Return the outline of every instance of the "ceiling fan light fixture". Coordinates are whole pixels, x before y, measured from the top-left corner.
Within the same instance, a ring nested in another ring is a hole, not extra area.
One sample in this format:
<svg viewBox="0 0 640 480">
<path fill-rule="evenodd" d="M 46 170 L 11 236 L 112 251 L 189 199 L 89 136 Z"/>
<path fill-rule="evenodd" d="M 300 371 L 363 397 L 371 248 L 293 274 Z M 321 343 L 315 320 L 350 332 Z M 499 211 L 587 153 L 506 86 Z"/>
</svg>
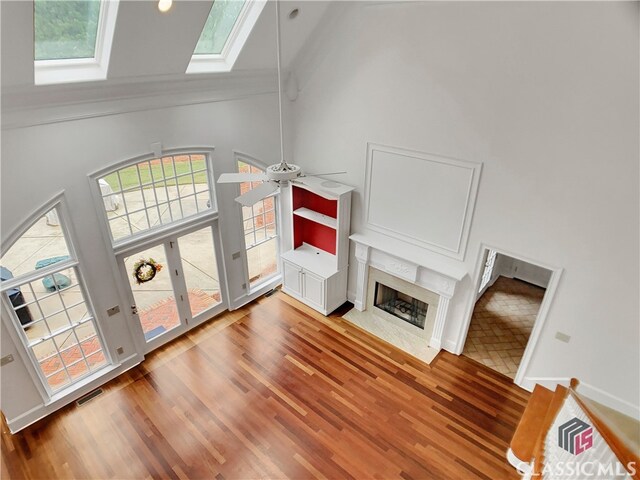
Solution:
<svg viewBox="0 0 640 480">
<path fill-rule="evenodd" d="M 159 0 L 158 5 L 158 10 L 163 13 L 165 13 L 169 11 L 172 6 L 173 0 Z"/>
<path fill-rule="evenodd" d="M 279 164 L 272 165 L 266 168 L 266 173 L 269 179 L 279 182 L 284 181 L 288 181 L 294 179 L 298 177 L 302 174 L 301 168 L 297 165 L 292 164 L 288 164 L 283 161 Z"/>
</svg>

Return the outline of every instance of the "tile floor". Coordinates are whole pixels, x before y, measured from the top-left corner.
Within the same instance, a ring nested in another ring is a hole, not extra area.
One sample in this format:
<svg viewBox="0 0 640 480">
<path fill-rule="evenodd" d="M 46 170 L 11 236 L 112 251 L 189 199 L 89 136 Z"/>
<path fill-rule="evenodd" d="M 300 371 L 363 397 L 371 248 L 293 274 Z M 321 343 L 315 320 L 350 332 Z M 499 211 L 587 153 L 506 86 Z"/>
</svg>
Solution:
<svg viewBox="0 0 640 480">
<path fill-rule="evenodd" d="M 471 358 L 509 377 L 514 379 L 544 295 L 545 289 L 527 283 L 516 279 L 500 277 L 483 295 L 476 303 L 463 353 L 467 357 Z"/>
</svg>

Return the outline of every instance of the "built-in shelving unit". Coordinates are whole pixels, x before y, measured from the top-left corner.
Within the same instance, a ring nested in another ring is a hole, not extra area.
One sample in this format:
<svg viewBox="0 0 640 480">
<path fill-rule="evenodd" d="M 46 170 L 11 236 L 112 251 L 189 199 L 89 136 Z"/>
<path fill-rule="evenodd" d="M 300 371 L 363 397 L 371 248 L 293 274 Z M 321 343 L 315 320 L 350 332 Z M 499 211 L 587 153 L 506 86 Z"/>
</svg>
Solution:
<svg viewBox="0 0 640 480">
<path fill-rule="evenodd" d="M 292 225 L 293 248 L 281 255 L 283 263 L 283 291 L 293 296 L 326 315 L 346 301 L 349 238 L 352 187 L 335 182 L 313 177 L 307 177 L 304 184 L 295 183 L 291 185 Z"/>
<path fill-rule="evenodd" d="M 301 207 L 293 211 L 293 214 L 300 217 L 305 218 L 319 224 L 326 226 L 335 230 L 337 227 L 337 219 L 333 217 L 319 213 L 315 211 L 305 207 Z"/>
</svg>

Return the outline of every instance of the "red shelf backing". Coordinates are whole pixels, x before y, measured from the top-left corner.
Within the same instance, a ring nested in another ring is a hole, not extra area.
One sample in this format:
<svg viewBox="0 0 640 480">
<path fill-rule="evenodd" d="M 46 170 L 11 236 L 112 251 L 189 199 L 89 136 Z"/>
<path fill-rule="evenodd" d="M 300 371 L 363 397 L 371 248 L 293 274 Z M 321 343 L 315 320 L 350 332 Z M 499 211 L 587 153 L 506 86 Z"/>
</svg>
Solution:
<svg viewBox="0 0 640 480">
<path fill-rule="evenodd" d="M 330 200 L 307 190 L 296 186 L 292 186 L 292 198 L 293 210 L 304 207 L 308 208 L 319 213 L 333 218 L 337 218 L 337 200 Z"/>
<path fill-rule="evenodd" d="M 298 248 L 304 243 L 312 245 L 333 255 L 336 255 L 336 230 L 330 227 L 317 223 L 305 218 L 294 215 L 293 223 L 294 237 L 294 248 Z M 292 204 L 293 210 L 304 207 L 319 213 L 333 218 L 337 218 L 337 200 L 330 200 L 307 190 L 296 186 L 292 186 Z"/>
<path fill-rule="evenodd" d="M 298 248 L 304 243 L 312 245 L 333 255 L 336 255 L 336 232 L 334 229 L 299 216 L 294 216 L 294 248 Z"/>
</svg>

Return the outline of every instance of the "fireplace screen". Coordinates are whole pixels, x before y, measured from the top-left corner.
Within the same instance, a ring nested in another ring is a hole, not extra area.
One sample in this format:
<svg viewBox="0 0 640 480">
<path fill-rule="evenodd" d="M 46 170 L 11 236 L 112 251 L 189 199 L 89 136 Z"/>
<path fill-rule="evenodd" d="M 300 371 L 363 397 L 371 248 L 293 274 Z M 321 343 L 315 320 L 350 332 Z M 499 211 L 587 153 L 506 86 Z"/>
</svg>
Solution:
<svg viewBox="0 0 640 480">
<path fill-rule="evenodd" d="M 390 314 L 424 330 L 428 304 L 380 283 L 376 282 L 375 287 L 375 293 L 374 306 Z"/>
</svg>

